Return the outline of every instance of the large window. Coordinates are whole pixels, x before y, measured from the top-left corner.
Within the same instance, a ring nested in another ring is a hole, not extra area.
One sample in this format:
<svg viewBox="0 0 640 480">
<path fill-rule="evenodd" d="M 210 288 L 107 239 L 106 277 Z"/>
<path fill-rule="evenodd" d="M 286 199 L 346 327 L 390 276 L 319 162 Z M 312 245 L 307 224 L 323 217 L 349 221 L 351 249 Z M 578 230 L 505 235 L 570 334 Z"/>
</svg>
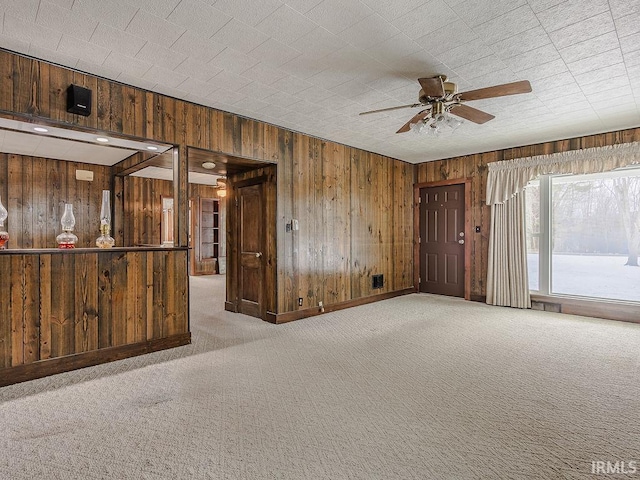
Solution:
<svg viewBox="0 0 640 480">
<path fill-rule="evenodd" d="M 638 258 L 640 251 L 640 168 L 585 175 L 545 176 L 530 183 L 526 190 L 526 226 L 530 291 L 546 295 L 566 295 L 640 302 L 640 268 Z"/>
</svg>

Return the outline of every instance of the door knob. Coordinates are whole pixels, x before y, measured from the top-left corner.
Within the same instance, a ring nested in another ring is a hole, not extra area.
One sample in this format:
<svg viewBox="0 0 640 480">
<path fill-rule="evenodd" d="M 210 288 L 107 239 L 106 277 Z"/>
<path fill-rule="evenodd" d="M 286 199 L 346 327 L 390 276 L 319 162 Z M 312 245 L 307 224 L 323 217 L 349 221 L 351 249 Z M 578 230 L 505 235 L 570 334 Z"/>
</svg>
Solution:
<svg viewBox="0 0 640 480">
<path fill-rule="evenodd" d="M 460 244 L 464 244 L 465 243 L 464 239 L 462 239 L 458 240 L 459 245 Z"/>
<path fill-rule="evenodd" d="M 258 258 L 262 257 L 262 253 L 260 252 L 256 252 L 255 255 L 256 258 Z"/>
</svg>

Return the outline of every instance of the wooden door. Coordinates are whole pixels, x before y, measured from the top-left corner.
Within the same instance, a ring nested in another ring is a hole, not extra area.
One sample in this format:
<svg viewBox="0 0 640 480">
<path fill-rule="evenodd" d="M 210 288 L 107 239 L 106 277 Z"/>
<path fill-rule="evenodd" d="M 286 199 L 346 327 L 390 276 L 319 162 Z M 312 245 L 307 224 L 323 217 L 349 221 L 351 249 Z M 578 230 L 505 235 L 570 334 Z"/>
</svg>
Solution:
<svg viewBox="0 0 640 480">
<path fill-rule="evenodd" d="M 420 276 L 419 291 L 452 296 L 464 297 L 465 277 L 465 214 L 464 183 L 446 186 L 430 187 L 420 189 Z"/>
<path fill-rule="evenodd" d="M 264 317 L 263 306 L 264 270 L 263 261 L 265 221 L 263 183 L 239 187 L 238 194 L 238 244 L 238 312 L 260 318 Z"/>
</svg>

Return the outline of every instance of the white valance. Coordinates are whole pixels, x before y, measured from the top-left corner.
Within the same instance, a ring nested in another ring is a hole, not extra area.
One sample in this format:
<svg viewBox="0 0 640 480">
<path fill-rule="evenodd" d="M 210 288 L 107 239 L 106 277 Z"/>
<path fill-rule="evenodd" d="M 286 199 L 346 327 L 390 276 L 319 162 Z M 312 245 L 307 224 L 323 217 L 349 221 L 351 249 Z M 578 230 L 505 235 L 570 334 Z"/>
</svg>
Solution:
<svg viewBox="0 0 640 480">
<path fill-rule="evenodd" d="M 549 174 L 582 174 L 603 172 L 634 164 L 640 164 L 640 142 L 630 143 L 583 149 L 545 155 L 527 157 L 511 160 L 492 162 L 488 164 L 488 173 L 486 203 L 490 205 L 501 204 L 524 189 L 528 182 L 542 175 Z"/>
</svg>

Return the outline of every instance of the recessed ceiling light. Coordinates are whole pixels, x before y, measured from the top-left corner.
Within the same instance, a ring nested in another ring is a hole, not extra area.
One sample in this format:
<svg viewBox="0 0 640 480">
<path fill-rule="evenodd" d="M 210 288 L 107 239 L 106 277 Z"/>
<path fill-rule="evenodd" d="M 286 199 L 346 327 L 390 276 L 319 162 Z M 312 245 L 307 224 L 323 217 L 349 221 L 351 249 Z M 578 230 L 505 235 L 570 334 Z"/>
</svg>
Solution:
<svg viewBox="0 0 640 480">
<path fill-rule="evenodd" d="M 203 162 L 202 165 L 202 167 L 209 170 L 215 168 L 216 164 L 213 162 Z"/>
<path fill-rule="evenodd" d="M 109 141 L 109 139 L 104 137 L 98 137 L 97 136 L 96 141 L 103 143 L 108 143 Z"/>
<path fill-rule="evenodd" d="M 154 151 L 158 150 L 158 147 L 154 146 L 147 146 L 146 148 L 149 150 Z"/>
<path fill-rule="evenodd" d="M 48 132 L 48 129 L 43 127 L 33 127 L 33 130 L 37 132 Z"/>
</svg>

